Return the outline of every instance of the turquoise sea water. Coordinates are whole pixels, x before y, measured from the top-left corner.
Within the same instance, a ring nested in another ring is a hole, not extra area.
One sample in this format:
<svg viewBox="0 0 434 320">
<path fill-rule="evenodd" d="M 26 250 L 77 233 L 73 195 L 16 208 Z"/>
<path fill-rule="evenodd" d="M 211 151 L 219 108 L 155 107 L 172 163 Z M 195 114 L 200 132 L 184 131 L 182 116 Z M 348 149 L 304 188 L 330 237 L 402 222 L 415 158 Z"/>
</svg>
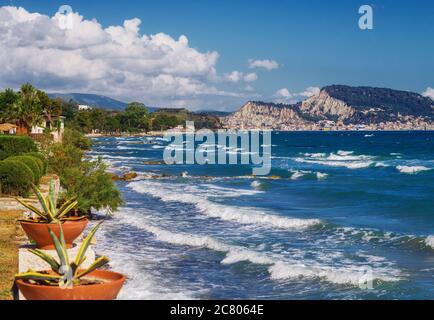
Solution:
<svg viewBox="0 0 434 320">
<path fill-rule="evenodd" d="M 251 177 L 251 166 L 195 165 L 146 165 L 143 161 L 162 160 L 164 147 L 168 142 L 158 138 L 133 137 L 129 138 L 97 138 L 90 157 L 103 157 L 113 171 L 120 173 L 132 170 L 140 174 L 136 181 L 118 183 L 125 200 L 124 206 L 104 225 L 98 239 L 98 250 L 110 255 L 112 266 L 130 277 L 120 298 L 141 299 L 258 299 L 434 299 L 434 132 L 308 132 L 290 133 L 278 132 L 272 135 L 272 172 L 268 178 Z M 165 176 L 157 179 L 140 179 L 151 173 Z"/>
</svg>

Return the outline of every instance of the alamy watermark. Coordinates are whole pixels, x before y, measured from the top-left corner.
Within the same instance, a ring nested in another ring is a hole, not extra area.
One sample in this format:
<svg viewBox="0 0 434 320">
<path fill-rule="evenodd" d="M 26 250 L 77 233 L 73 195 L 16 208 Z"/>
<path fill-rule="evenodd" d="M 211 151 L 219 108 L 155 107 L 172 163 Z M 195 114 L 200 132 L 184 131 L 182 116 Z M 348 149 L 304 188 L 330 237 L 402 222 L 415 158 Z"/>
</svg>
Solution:
<svg viewBox="0 0 434 320">
<path fill-rule="evenodd" d="M 372 30 L 374 26 L 373 10 L 372 6 L 368 5 L 361 5 L 359 9 L 359 14 L 363 15 L 359 18 L 358 24 L 360 29 L 363 30 Z"/>
<path fill-rule="evenodd" d="M 163 157 L 166 164 L 193 164 L 204 165 L 208 164 L 231 165 L 235 165 L 240 164 L 253 166 L 253 175 L 268 175 L 271 170 L 271 131 L 238 131 L 218 130 L 214 132 L 208 129 L 194 130 L 194 122 L 187 120 L 185 133 L 165 132 L 164 139 L 171 142 L 164 150 Z"/>
<path fill-rule="evenodd" d="M 73 11 L 71 6 L 67 5 L 63 5 L 58 8 L 59 17 L 58 21 L 59 27 L 60 29 L 65 30 L 72 30 L 73 28 L 73 14 L 72 16 Z"/>
</svg>

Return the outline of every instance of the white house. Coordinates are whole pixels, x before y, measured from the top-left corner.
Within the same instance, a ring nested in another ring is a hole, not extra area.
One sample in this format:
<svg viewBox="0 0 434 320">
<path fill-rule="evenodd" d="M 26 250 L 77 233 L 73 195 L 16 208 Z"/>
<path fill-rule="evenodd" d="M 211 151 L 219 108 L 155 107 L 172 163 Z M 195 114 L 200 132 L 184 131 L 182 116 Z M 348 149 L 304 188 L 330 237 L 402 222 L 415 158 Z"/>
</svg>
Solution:
<svg viewBox="0 0 434 320">
<path fill-rule="evenodd" d="M 62 116 L 57 117 L 53 117 L 52 122 L 52 127 L 46 116 L 44 116 L 44 118 L 39 125 L 33 126 L 30 133 L 32 135 L 36 135 L 43 134 L 45 130 L 47 128 L 51 130 L 51 134 L 53 137 L 54 142 L 58 142 L 62 141 L 63 137 L 64 129 L 64 117 Z"/>
</svg>

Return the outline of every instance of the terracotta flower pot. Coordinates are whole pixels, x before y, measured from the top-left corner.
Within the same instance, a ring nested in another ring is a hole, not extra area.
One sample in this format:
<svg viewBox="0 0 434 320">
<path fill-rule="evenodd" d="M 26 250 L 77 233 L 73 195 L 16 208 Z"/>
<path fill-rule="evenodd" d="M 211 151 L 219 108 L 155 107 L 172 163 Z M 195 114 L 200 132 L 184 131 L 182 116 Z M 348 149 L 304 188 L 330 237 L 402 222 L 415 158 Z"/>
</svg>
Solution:
<svg viewBox="0 0 434 320">
<path fill-rule="evenodd" d="M 52 230 L 57 237 L 60 237 L 59 225 L 54 223 L 50 224 L 46 223 L 29 222 L 25 221 L 20 221 L 22 227 L 26 233 L 28 237 L 35 241 L 38 249 L 50 250 L 55 249 L 53 242 L 48 231 L 48 227 Z M 66 244 L 69 249 L 73 246 L 73 242 L 84 230 L 88 222 L 87 218 L 82 220 L 74 221 L 67 221 L 62 223 L 62 227 Z"/>
<path fill-rule="evenodd" d="M 64 289 L 57 286 L 47 286 L 31 284 L 21 279 L 15 281 L 18 287 L 18 288 L 27 300 L 115 300 L 125 281 L 125 276 L 119 273 L 102 270 L 96 270 L 85 276 L 104 281 L 98 284 L 81 285 L 75 286 L 70 289 Z"/>
</svg>

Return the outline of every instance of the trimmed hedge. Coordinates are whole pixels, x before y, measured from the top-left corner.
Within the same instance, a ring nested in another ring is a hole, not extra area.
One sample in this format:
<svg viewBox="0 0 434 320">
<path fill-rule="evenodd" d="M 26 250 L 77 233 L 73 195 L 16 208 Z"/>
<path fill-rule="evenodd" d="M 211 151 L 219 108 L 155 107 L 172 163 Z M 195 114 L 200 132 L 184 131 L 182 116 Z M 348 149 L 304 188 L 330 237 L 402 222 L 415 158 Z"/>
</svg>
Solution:
<svg viewBox="0 0 434 320">
<path fill-rule="evenodd" d="M 30 168 L 22 162 L 8 159 L 9 160 L 0 161 L 0 178 L 1 190 L 3 194 L 13 195 L 20 196 L 28 196 L 29 192 L 34 181 L 33 178 L 33 174 Z"/>
<path fill-rule="evenodd" d="M 15 155 L 31 152 L 37 152 L 37 148 L 35 143 L 30 137 L 26 136 L 2 135 L 0 135 L 0 160 L 2 160 Z"/>
<path fill-rule="evenodd" d="M 41 153 L 37 152 L 31 152 L 27 153 L 21 155 L 23 156 L 29 156 L 34 157 L 40 160 L 40 162 L 37 162 L 40 164 L 42 175 L 46 174 L 48 164 L 46 159 L 45 158 Z"/>
<path fill-rule="evenodd" d="M 32 172 L 33 180 L 34 184 L 38 184 L 42 176 L 41 167 L 43 167 L 41 160 L 35 157 L 29 156 L 13 156 L 15 157 L 10 157 L 5 160 L 11 160 L 21 162 L 27 166 L 29 167 Z"/>
</svg>

